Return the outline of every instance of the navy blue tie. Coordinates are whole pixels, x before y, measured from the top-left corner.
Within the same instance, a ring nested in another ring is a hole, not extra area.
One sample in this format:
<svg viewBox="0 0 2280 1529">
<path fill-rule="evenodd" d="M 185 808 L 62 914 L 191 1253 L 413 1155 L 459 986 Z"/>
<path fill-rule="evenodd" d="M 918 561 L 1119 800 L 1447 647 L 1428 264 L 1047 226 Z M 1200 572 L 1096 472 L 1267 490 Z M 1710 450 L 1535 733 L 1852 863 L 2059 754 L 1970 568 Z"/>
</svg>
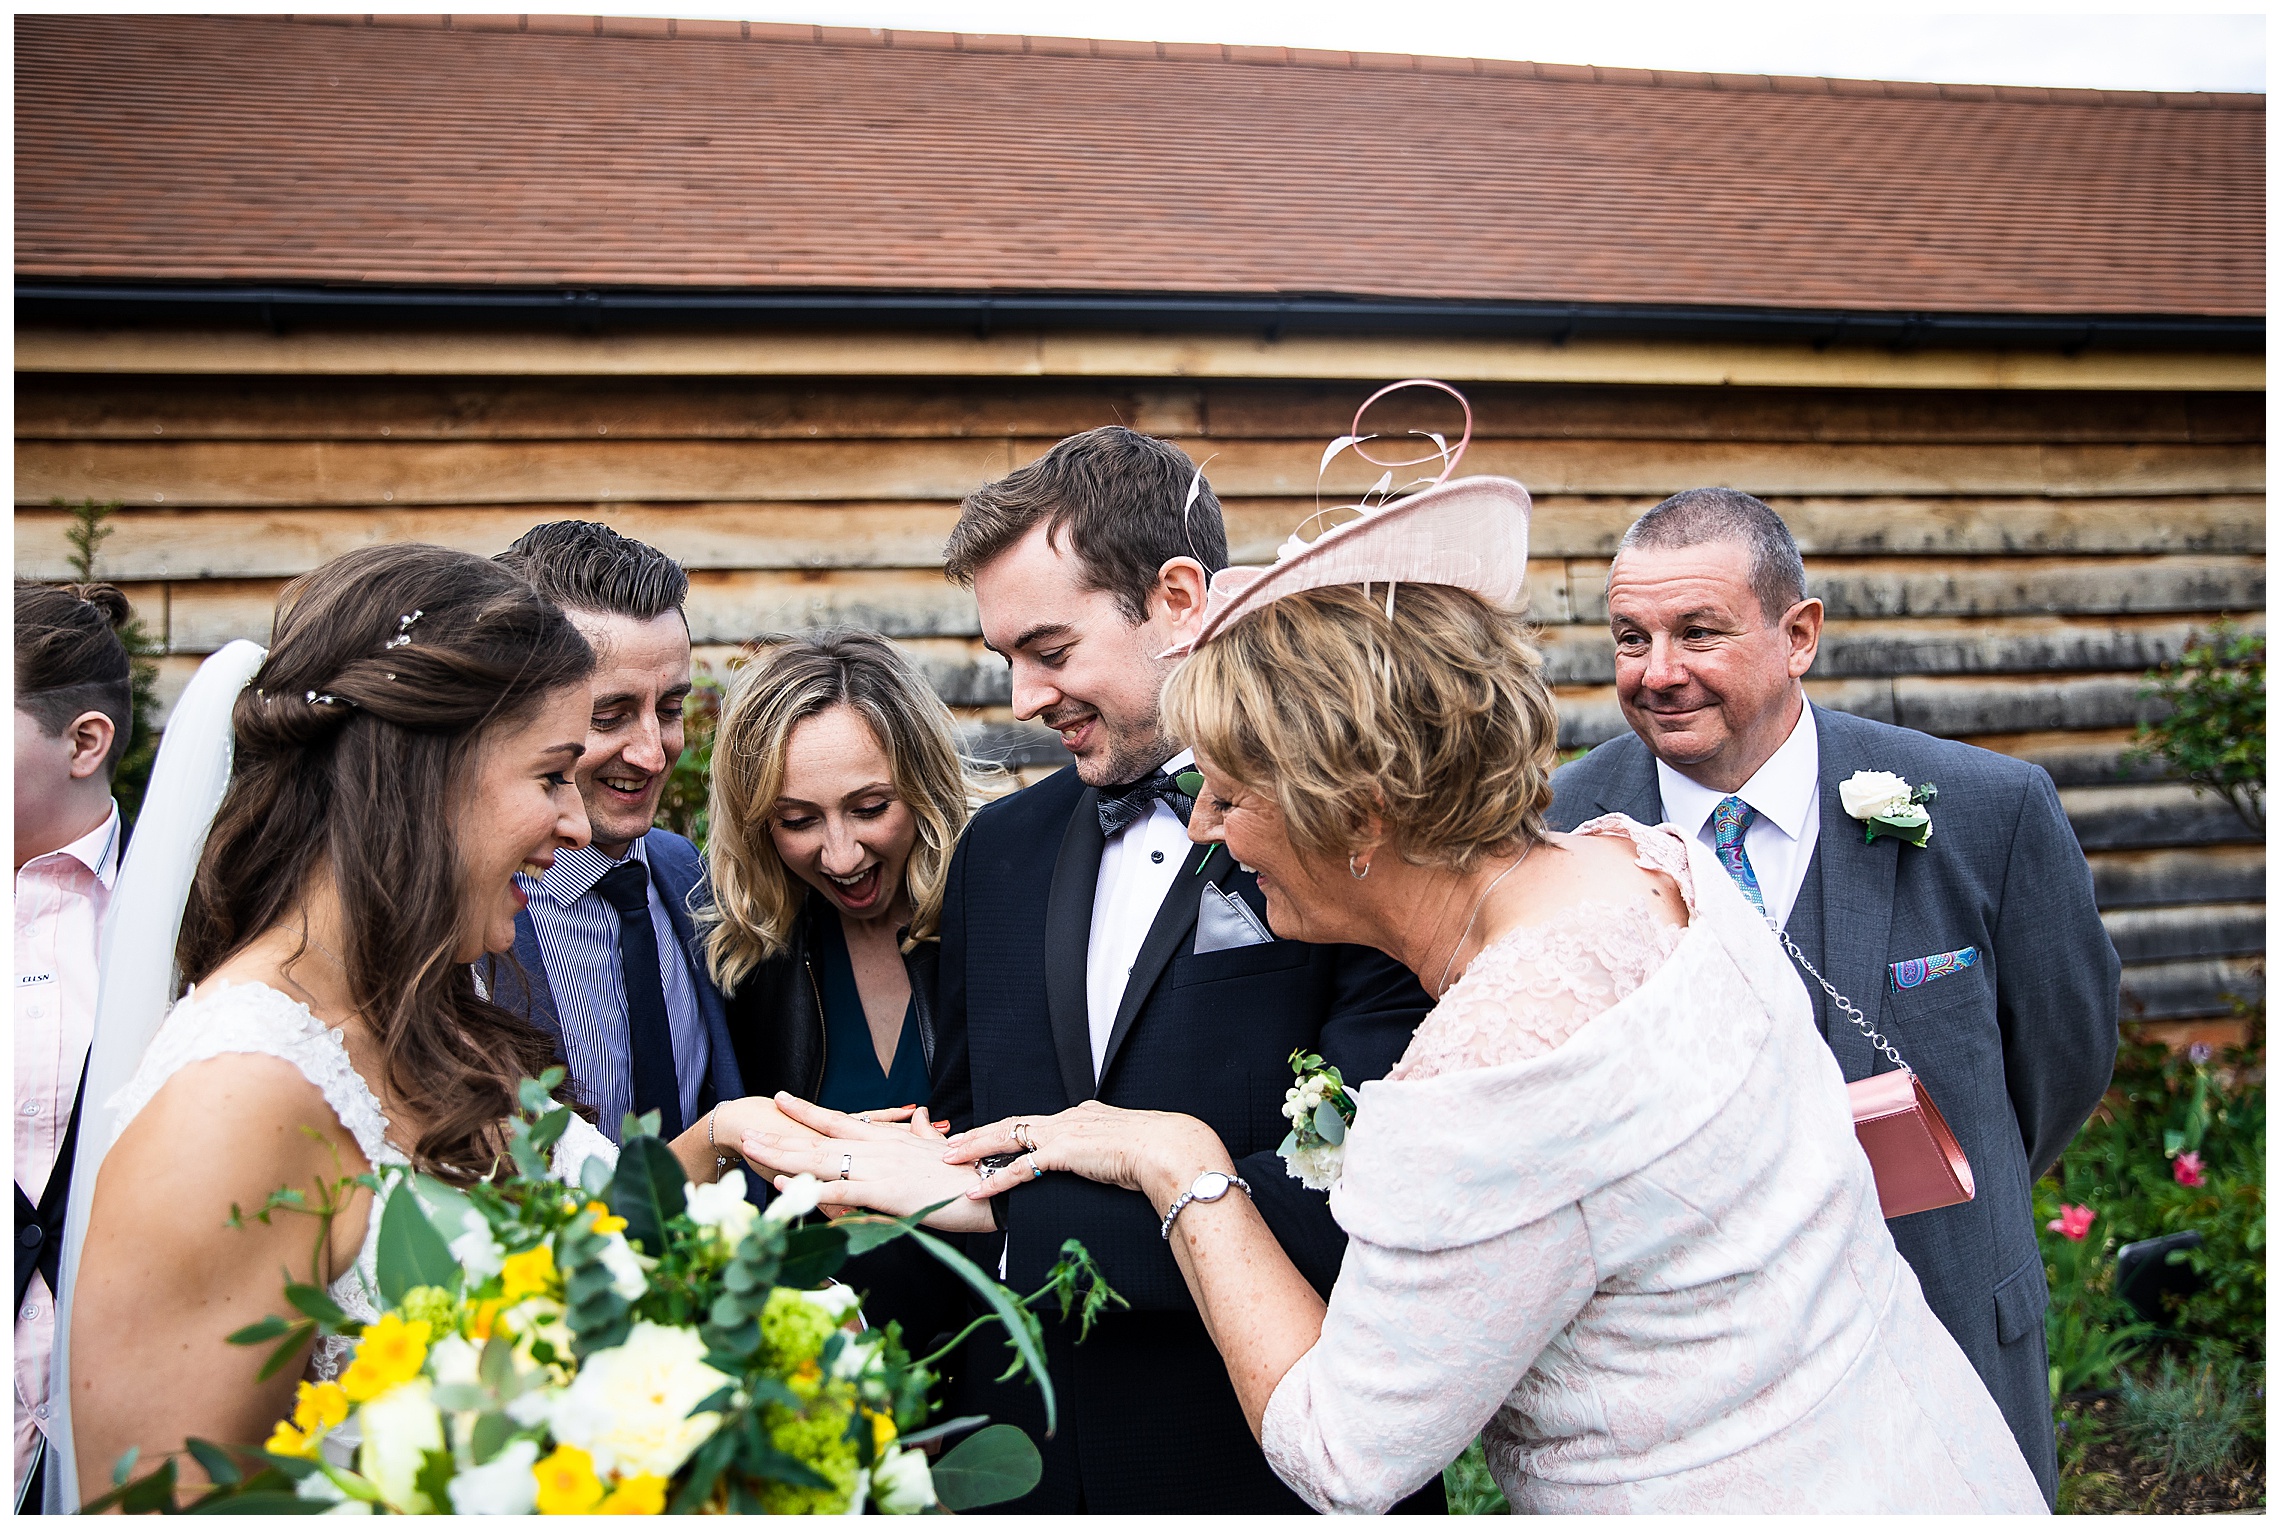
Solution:
<svg viewBox="0 0 2280 1529">
<path fill-rule="evenodd" d="M 683 1132 L 678 1076 L 663 986 L 659 948 L 649 906 L 649 873 L 645 862 L 630 856 L 601 877 L 594 889 L 618 912 L 620 960 L 627 1005 L 632 1111 L 637 1116 L 655 1108 L 661 1115 L 661 1137 L 669 1143 Z"/>
</svg>

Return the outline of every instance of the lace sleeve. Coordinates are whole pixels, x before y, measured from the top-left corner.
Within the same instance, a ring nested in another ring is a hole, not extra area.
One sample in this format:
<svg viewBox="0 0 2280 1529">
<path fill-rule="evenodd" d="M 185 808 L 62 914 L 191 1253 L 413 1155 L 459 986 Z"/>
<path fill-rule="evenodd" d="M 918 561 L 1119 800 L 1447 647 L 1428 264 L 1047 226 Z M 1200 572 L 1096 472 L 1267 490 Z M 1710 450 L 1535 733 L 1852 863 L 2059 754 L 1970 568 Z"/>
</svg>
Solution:
<svg viewBox="0 0 2280 1529">
<path fill-rule="evenodd" d="M 1529 1225 L 1466 1247 L 1430 1252 L 1385 1248 L 1352 1238 L 1316 1344 L 1289 1371 L 1272 1395 L 1262 1423 L 1262 1447 L 1277 1474 L 1319 1511 L 1379 1513 L 1428 1482 L 1491 1421 L 1551 1340 L 1573 1320 L 1595 1292 L 1597 1275 L 1581 1210 L 1572 1205 Z"/>
</svg>

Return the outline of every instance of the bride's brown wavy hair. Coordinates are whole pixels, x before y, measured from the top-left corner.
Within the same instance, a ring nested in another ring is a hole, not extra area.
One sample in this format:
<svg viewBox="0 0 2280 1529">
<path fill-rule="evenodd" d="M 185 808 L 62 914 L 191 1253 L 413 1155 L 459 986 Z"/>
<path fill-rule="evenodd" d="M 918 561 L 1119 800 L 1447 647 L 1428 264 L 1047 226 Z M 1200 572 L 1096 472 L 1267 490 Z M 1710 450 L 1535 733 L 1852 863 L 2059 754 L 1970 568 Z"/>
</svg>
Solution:
<svg viewBox="0 0 2280 1529">
<path fill-rule="evenodd" d="M 402 544 L 354 550 L 289 583 L 279 600 L 269 655 L 235 705 L 233 769 L 186 904 L 176 958 L 184 981 L 202 982 L 236 951 L 273 928 L 295 926 L 314 871 L 330 866 L 343 916 L 345 947 L 337 951 L 356 1010 L 376 1040 L 394 1095 L 420 1101 L 414 1162 L 451 1178 L 483 1175 L 496 1163 L 517 1083 L 555 1062 L 552 1038 L 478 992 L 470 968 L 456 957 L 468 923 L 454 808 L 468 790 L 479 744 L 489 731 L 526 720 L 550 692 L 588 677 L 596 659 L 563 612 L 513 573 L 480 557 L 432 545 Z"/>
</svg>

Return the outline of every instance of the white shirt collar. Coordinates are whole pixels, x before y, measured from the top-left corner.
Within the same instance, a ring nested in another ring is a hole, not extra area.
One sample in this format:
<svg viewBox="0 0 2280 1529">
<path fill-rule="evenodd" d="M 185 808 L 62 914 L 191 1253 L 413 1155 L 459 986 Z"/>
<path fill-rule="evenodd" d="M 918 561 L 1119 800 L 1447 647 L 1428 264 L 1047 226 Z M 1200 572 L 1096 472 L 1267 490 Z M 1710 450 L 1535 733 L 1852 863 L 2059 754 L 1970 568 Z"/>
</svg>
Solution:
<svg viewBox="0 0 2280 1529">
<path fill-rule="evenodd" d="M 544 879 L 535 882 L 524 873 L 517 872 L 517 879 L 527 893 L 535 886 L 541 888 L 556 901 L 565 905 L 577 902 L 588 894 L 605 874 L 628 859 L 636 859 L 646 864 L 645 835 L 633 841 L 625 858 L 614 859 L 590 847 L 558 851 Z"/>
<path fill-rule="evenodd" d="M 1818 810 L 1818 741 L 1811 702 L 1805 702 L 1789 737 L 1744 785 L 1733 793 L 1794 841 L 1802 836 L 1809 818 Z M 1698 837 L 1714 809 L 1728 795 L 1695 782 L 1659 759 L 1655 761 L 1662 803 L 1669 821 L 1691 838 Z"/>
</svg>

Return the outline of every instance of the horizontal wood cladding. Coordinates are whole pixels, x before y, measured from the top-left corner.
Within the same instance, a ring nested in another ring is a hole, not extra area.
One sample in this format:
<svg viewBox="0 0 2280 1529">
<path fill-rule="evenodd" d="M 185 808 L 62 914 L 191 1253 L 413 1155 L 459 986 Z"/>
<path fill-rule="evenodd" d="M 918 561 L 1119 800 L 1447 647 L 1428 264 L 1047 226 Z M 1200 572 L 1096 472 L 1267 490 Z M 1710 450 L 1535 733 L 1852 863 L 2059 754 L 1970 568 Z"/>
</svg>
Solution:
<svg viewBox="0 0 2280 1529">
<path fill-rule="evenodd" d="M 39 505 L 57 497 L 196 507 L 642 501 L 951 499 L 1043 453 L 1051 438 L 928 438 L 883 444 L 859 440 L 291 441 L 139 440 L 20 440 L 16 465 L 16 502 Z M 1674 485 L 1731 484 L 1764 495 L 1965 495 L 2252 494 L 2264 491 L 2263 448 L 2253 444 L 1828 443 L 1566 439 L 1474 441 L 1462 470 L 1514 476 L 1538 493 L 1663 495 Z M 1320 442 L 1214 441 L 1210 471 L 1215 488 L 1234 497 L 1312 495 L 1316 489 Z M 1332 464 L 1320 487 L 1329 495 L 1360 495 L 1377 480 L 1378 470 L 1347 455 Z"/>
<path fill-rule="evenodd" d="M 342 376 L 832 378 L 862 385 L 879 378 L 1104 380 L 1165 379 L 1188 383 L 1343 380 L 1368 386 L 1403 376 L 1429 376 L 1472 385 L 1516 384 L 2165 393 L 2255 392 L 2266 386 L 2264 357 L 2249 353 L 2152 351 L 2093 346 L 2072 353 L 1923 347 L 1701 344 L 1574 337 L 1566 340 L 1353 336 L 995 330 L 987 334 L 772 329 L 630 333 L 429 332 L 296 326 L 265 333 L 249 330 L 25 325 L 16 330 L 15 364 L 20 373 Z"/>
<path fill-rule="evenodd" d="M 477 503 L 424 507 L 190 509 L 136 505 L 132 539 L 121 537 L 105 548 L 105 569 L 122 578 L 286 577 L 359 546 L 385 541 L 424 540 L 487 554 L 543 520 L 601 519 L 630 536 L 668 546 L 691 569 L 940 568 L 941 549 L 957 516 L 954 501 L 725 502 L 596 504 L 589 499 L 503 507 Z M 1817 569 L 1825 558 L 1938 555 L 1938 563 L 1910 562 L 1899 590 L 1984 588 L 2000 557 L 2228 555 L 2261 578 L 2266 523 L 2262 495 L 2135 497 L 2101 500 L 1807 498 L 1773 495 L 1773 502 Z M 1532 556 L 1576 560 L 1564 573 L 1583 602 L 1600 598 L 1590 586 L 1627 527 L 1655 497 L 1535 497 L 1530 529 Z M 1226 505 L 1232 555 L 1239 561 L 1268 561 L 1313 500 L 1233 498 Z M 34 577 L 61 578 L 68 568 L 67 512 L 25 505 L 14 517 L 18 571 Z M 2037 570 L 2095 578 L 2106 565 L 2068 563 Z"/>
<path fill-rule="evenodd" d="M 15 402 L 18 439 L 412 440 L 1055 438 L 1113 420 L 1150 434 L 1310 441 L 1328 417 L 1349 416 L 1368 394 L 1351 384 L 1217 384 L 973 381 L 958 387 L 883 378 L 856 392 L 845 385 L 707 378 L 145 377 L 26 373 L 19 377 Z M 1924 394 L 1866 390 L 1491 386 L 1467 387 L 1476 435 L 1485 440 L 1562 438 L 1862 442 L 2144 442 L 2262 444 L 2265 407 L 2261 393 L 2086 394 L 2056 412 L 2039 396 L 1993 391 Z M 1443 406 L 1443 428 L 1460 423 L 1454 406 Z"/>
<path fill-rule="evenodd" d="M 673 552 L 693 574 L 689 614 L 701 664 L 723 677 L 756 635 L 838 622 L 876 627 L 900 642 L 962 719 L 967 748 L 1034 778 L 1066 759 L 1052 733 L 1012 717 L 1008 668 L 982 645 L 973 599 L 938 572 L 959 497 L 1076 431 L 1114 422 L 1179 440 L 1223 493 L 1235 559 L 1262 563 L 1315 507 L 1321 445 L 1345 431 L 1374 376 L 1416 375 L 1432 356 L 1372 373 L 1205 378 L 1233 354 L 1213 352 L 1184 375 L 1102 370 L 1099 354 L 1052 377 L 987 366 L 940 377 L 883 344 L 872 376 L 847 357 L 798 375 L 782 357 L 705 375 L 635 375 L 640 366 L 555 364 L 609 350 L 558 346 L 486 375 L 463 348 L 448 375 L 205 370 L 219 355 L 146 344 L 163 371 L 41 371 L 33 335 L 34 369 L 18 372 L 16 558 L 20 574 L 63 577 L 69 520 L 50 500 L 117 499 L 125 506 L 100 561 L 167 645 L 160 694 L 170 703 L 203 655 L 233 637 L 264 638 L 281 583 L 358 545 L 422 539 L 488 555 L 544 519 L 595 518 Z M 1829 619 L 1807 688 L 1815 703 L 1978 743 L 2049 769 L 2082 845 L 2124 970 L 2127 1014 L 2191 1021 L 2262 989 L 2264 848 L 2228 808 L 2131 753 L 2137 726 L 2153 715 L 2143 676 L 2223 614 L 2260 629 L 2265 602 L 2264 399 L 2255 382 L 2028 391 L 1985 371 L 1969 391 L 1856 375 L 1844 386 L 1693 386 L 1701 380 L 1467 383 L 1476 432 L 1462 470 L 1514 474 L 1534 493 L 1528 600 L 1559 700 L 1563 748 L 1590 747 L 1624 732 L 1604 611 L 1607 561 L 1636 515 L 1676 488 L 1722 482 L 1766 496 L 1796 534 Z M 1460 428 L 1455 412 L 1430 400 L 1377 428 Z M 1325 482 L 1329 503 L 1367 487 L 1377 471 L 1344 460 Z M 375 351 L 289 339 L 261 355 L 346 358 Z"/>
</svg>

